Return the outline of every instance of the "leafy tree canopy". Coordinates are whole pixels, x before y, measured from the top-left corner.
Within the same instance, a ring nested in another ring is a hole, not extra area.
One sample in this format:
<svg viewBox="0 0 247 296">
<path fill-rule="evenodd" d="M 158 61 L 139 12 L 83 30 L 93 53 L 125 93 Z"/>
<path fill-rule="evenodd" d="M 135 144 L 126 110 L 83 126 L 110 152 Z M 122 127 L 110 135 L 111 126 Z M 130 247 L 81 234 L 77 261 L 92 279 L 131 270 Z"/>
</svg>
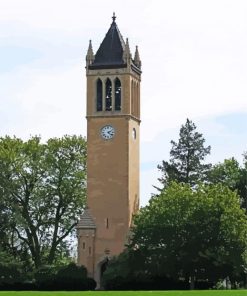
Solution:
<svg viewBox="0 0 247 296">
<path fill-rule="evenodd" d="M 222 162 L 224 163 L 219 163 L 214 165 L 209 172 L 208 177 L 209 182 L 215 184 L 220 183 L 227 186 L 232 189 L 235 190 L 239 181 L 241 174 L 241 170 L 240 166 L 238 162 L 235 158 L 229 158 L 231 159 L 226 159 Z"/>
<path fill-rule="evenodd" d="M 247 222 L 245 213 L 240 207 L 239 198 L 237 194 L 221 184 L 213 185 L 200 185 L 195 188 L 191 188 L 190 184 L 172 183 L 158 195 L 153 197 L 150 201 L 149 205 L 141 209 L 135 218 L 135 225 L 130 246 L 133 250 L 137 250 L 146 255 L 142 258 L 145 263 L 147 271 L 161 275 L 163 274 L 177 278 L 181 276 L 185 278 L 192 277 L 211 280 L 242 272 L 247 265 L 246 249 L 247 247 Z"/>
<path fill-rule="evenodd" d="M 238 162 L 235 158 L 229 158 L 231 159 L 226 159 L 221 163 L 220 163 L 213 165 L 208 174 L 208 179 L 207 181 L 212 184 L 215 184 L 220 183 L 224 185 L 237 192 L 241 198 L 241 203 L 243 207 L 247 210 L 247 167 L 246 160 L 243 167 L 240 166 Z M 245 158 L 246 159 L 246 155 Z"/>
<path fill-rule="evenodd" d="M 2 210 L 0 218 L 5 219 L 7 214 L 9 220 L 4 223 L 10 231 L 8 239 L 10 249 L 26 251 L 31 255 L 32 262 L 35 264 L 36 268 L 44 264 L 52 264 L 56 259 L 66 248 L 67 241 L 65 240 L 71 233 L 76 223 L 77 218 L 84 206 L 85 202 L 86 172 L 86 142 L 84 138 L 73 136 L 65 136 L 62 138 L 53 138 L 48 140 L 47 143 L 41 143 L 40 137 L 33 137 L 26 141 L 16 138 L 7 137 L 0 139 L 0 189 Z"/>
</svg>

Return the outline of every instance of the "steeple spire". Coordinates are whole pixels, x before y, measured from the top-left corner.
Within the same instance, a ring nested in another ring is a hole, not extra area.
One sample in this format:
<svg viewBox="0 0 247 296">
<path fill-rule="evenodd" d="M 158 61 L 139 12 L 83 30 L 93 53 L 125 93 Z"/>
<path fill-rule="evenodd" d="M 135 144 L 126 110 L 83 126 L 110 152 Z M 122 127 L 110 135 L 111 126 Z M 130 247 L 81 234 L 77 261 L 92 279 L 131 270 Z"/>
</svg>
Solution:
<svg viewBox="0 0 247 296">
<path fill-rule="evenodd" d="M 89 66 L 91 67 L 95 67 L 120 66 L 124 65 L 123 58 L 123 52 L 125 48 L 125 43 L 115 21 L 116 19 L 115 13 L 113 13 L 112 19 L 113 21 L 108 31 L 99 48 L 94 57 L 93 61 Z M 91 49 L 88 51 L 91 52 Z"/>
<path fill-rule="evenodd" d="M 92 45 L 92 43 L 90 39 L 89 41 L 89 45 L 86 57 L 86 61 L 87 65 L 89 65 L 93 63 L 95 57 L 94 56 Z"/>
<path fill-rule="evenodd" d="M 138 51 L 137 49 L 135 56 L 135 60 L 133 59 L 131 53 L 128 39 L 124 40 L 118 28 L 116 21 L 116 16 L 114 11 L 112 17 L 112 22 L 108 31 L 95 55 L 94 55 L 91 42 L 90 40 L 86 59 L 87 63 L 86 66 L 87 70 L 104 69 L 123 68 L 127 68 L 131 69 L 131 66 L 136 66 L 132 68 L 140 74 L 141 63 Z"/>
<path fill-rule="evenodd" d="M 139 53 L 138 48 L 138 46 L 136 46 L 136 49 L 134 59 L 134 63 L 137 67 L 141 69 L 141 62 Z"/>
</svg>

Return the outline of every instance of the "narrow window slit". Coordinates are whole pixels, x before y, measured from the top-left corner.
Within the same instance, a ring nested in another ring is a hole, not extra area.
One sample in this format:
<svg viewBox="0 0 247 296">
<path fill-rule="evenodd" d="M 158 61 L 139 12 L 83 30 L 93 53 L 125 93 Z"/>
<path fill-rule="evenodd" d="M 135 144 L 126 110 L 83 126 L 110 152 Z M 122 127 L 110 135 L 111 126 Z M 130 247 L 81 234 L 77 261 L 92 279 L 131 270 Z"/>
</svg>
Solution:
<svg viewBox="0 0 247 296">
<path fill-rule="evenodd" d="M 109 227 L 109 219 L 107 217 L 105 220 L 105 225 L 108 230 Z"/>
</svg>

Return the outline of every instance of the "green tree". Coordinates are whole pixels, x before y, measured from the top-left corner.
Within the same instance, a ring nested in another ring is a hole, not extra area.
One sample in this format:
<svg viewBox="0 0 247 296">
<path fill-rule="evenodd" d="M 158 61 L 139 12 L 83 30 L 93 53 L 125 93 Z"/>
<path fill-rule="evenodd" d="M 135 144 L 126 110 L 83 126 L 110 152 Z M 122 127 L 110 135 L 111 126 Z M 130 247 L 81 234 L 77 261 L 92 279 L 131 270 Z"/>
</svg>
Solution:
<svg viewBox="0 0 247 296">
<path fill-rule="evenodd" d="M 130 249 L 126 249 L 117 257 L 112 258 L 108 263 L 107 267 L 103 275 L 103 285 L 106 290 L 110 290 L 135 289 L 133 284 L 138 282 L 147 280 L 145 277 L 145 267 L 143 264 L 143 255 L 135 249 L 135 253 Z M 132 286 L 129 286 L 131 282 Z M 142 284 L 142 290 L 144 287 Z"/>
<path fill-rule="evenodd" d="M 66 290 L 66 291 L 70 290 L 74 291 L 79 290 L 94 290 L 96 286 L 96 282 L 91 278 L 87 278 L 87 269 L 83 266 L 77 266 L 74 262 L 70 262 L 70 263 L 63 266 L 42 266 L 41 268 L 37 269 L 34 276 L 36 281 L 37 286 L 39 290 Z"/>
<path fill-rule="evenodd" d="M 196 126 L 191 120 L 187 119 L 185 125 L 182 125 L 179 135 L 179 139 L 178 143 L 171 141 L 172 147 L 170 151 L 170 161 L 162 161 L 162 165 L 158 165 L 158 169 L 162 172 L 162 177 L 158 179 L 162 184 L 164 188 L 172 181 L 187 183 L 193 186 L 196 182 L 204 180 L 209 169 L 211 165 L 209 164 L 204 164 L 203 162 L 208 154 L 210 154 L 211 146 L 204 147 L 205 141 L 202 135 L 196 131 Z"/>
<path fill-rule="evenodd" d="M 0 253 L 5 255 L 1 257 L 8 257 L 13 259 L 13 261 L 17 261 L 21 260 L 25 261 L 25 265 L 28 265 L 30 260 L 30 256 L 29 256 L 26 248 L 22 242 L 18 240 L 13 230 L 12 225 L 11 216 L 12 212 L 9 206 L 9 202 L 10 198 L 7 198 L 7 194 L 5 189 L 0 186 L 0 239 L 1 237 L 0 244 Z M 5 261 L 1 260 L 5 267 L 6 269 L 9 261 Z M 1 164 L 0 169 L 2 170 L 3 166 Z M 11 265 L 10 267 L 11 271 L 12 269 Z"/>
<path fill-rule="evenodd" d="M 0 286 L 4 286 L 4 284 L 11 284 L 16 282 L 22 280 L 22 272 L 23 266 L 22 268 L 22 263 L 5 251 L 0 250 Z"/>
<path fill-rule="evenodd" d="M 235 158 L 231 158 L 229 159 L 225 159 L 222 163 L 218 163 L 212 166 L 212 167 L 208 174 L 208 179 L 210 183 L 215 184 L 220 183 L 224 185 L 229 187 L 230 189 L 235 190 L 236 189 L 241 176 L 241 168 L 238 162 Z"/>
<path fill-rule="evenodd" d="M 4 194 L 0 193 L 0 239 L 1 237 L 0 244 L 0 250 L 6 250 L 9 248 L 10 240 L 11 240 L 10 229 L 8 213 L 8 211 L 7 207 L 4 202 L 3 195 Z"/>
<path fill-rule="evenodd" d="M 86 142 L 84 138 L 73 136 L 65 136 L 61 139 L 56 138 L 50 139 L 42 145 L 40 137 L 33 137 L 26 142 L 16 138 L 5 137 L 0 139 L 0 191 L 2 195 L 2 203 L 7 208 L 8 216 L 8 222 L 11 227 L 12 233 L 15 237 L 15 243 L 22 247 L 22 251 L 26 249 L 31 256 L 36 268 L 44 264 L 52 264 L 65 248 L 68 242 L 65 239 L 70 235 L 85 204 L 86 172 Z"/>
<path fill-rule="evenodd" d="M 146 265 L 146 270 L 155 274 L 170 276 L 174 278 L 183 277 L 188 280 L 190 277 L 192 285 L 196 278 L 210 280 L 216 280 L 223 277 L 236 275 L 242 273 L 247 265 L 246 248 L 247 250 L 247 222 L 245 213 L 240 207 L 239 198 L 237 194 L 221 184 L 213 185 L 200 185 L 195 188 L 191 188 L 190 184 L 172 183 L 159 194 L 161 195 L 154 196 L 146 207 L 142 208 L 135 218 L 132 239 L 130 246 L 133 250 L 141 251 L 145 256 L 143 259 Z"/>
<path fill-rule="evenodd" d="M 244 166 L 242 170 L 241 171 L 241 177 L 240 186 L 241 190 L 240 194 L 242 199 L 242 204 L 246 211 L 247 213 L 247 152 L 246 152 L 243 154 L 244 158 Z"/>
<path fill-rule="evenodd" d="M 220 183 L 224 185 L 229 187 L 232 190 L 236 190 L 236 191 L 239 195 L 241 198 L 241 206 L 247 210 L 247 167 L 246 162 L 244 167 L 241 167 L 238 162 L 235 158 L 231 158 L 229 159 L 225 159 L 222 163 L 218 163 L 214 165 L 213 165 L 208 174 L 208 179 L 207 181 L 211 184 L 215 184 Z"/>
</svg>

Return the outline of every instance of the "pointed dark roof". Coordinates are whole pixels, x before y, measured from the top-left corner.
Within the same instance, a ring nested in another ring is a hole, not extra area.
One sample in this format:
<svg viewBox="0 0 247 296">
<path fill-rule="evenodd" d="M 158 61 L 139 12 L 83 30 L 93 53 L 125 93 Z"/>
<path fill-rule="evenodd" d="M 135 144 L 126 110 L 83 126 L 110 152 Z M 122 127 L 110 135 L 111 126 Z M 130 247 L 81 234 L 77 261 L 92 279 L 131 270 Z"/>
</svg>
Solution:
<svg viewBox="0 0 247 296">
<path fill-rule="evenodd" d="M 113 21 L 110 27 L 95 56 L 95 60 L 94 61 L 89 67 L 90 69 L 107 68 L 124 67 L 125 65 L 124 61 L 123 60 L 123 52 L 125 49 L 125 43 L 115 21 L 115 14 L 113 17 Z"/>
<path fill-rule="evenodd" d="M 83 213 L 80 217 L 80 221 L 79 219 L 77 226 L 75 227 L 78 229 L 84 228 L 85 229 L 91 229 L 96 228 L 96 227 L 95 223 L 92 217 L 88 208 L 85 208 Z"/>
</svg>

